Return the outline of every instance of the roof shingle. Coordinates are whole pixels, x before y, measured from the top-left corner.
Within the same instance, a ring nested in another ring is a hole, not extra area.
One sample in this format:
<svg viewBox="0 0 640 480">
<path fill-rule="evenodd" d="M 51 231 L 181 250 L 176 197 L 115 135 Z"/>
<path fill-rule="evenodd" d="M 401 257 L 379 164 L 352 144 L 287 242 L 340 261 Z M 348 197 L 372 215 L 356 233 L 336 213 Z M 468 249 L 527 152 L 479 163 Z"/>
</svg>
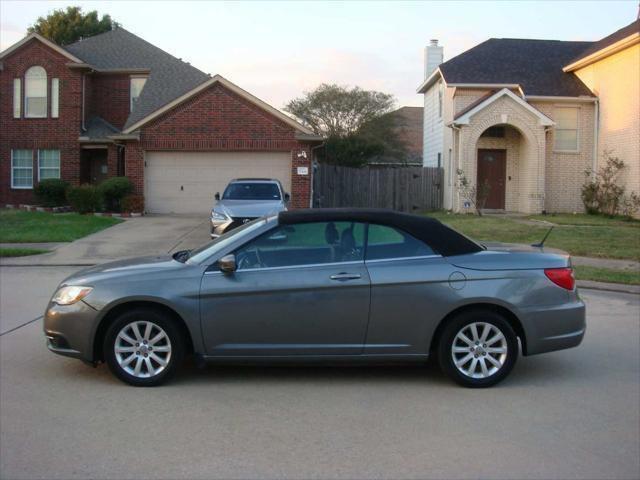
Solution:
<svg viewBox="0 0 640 480">
<path fill-rule="evenodd" d="M 128 31 L 120 27 L 108 32 L 84 39 L 64 47 L 70 53 L 96 68 L 105 70 L 122 69 L 149 69 L 150 73 L 137 103 L 126 122 L 124 128 L 130 126 L 209 79 L 209 75 L 175 57 Z"/>
<path fill-rule="evenodd" d="M 574 63 L 579 60 L 607 47 L 635 33 L 640 33 L 640 17 L 639 19 L 596 42 L 594 42 L 585 50 L 576 57 L 571 60 L 568 64 Z"/>
<path fill-rule="evenodd" d="M 447 83 L 519 84 L 526 95 L 557 96 L 593 96 L 589 89 L 572 73 L 564 73 L 562 69 L 573 58 L 588 47 L 593 42 L 575 42 L 548 40 L 510 39 L 494 39 L 488 40 L 440 65 L 441 70 Z"/>
</svg>

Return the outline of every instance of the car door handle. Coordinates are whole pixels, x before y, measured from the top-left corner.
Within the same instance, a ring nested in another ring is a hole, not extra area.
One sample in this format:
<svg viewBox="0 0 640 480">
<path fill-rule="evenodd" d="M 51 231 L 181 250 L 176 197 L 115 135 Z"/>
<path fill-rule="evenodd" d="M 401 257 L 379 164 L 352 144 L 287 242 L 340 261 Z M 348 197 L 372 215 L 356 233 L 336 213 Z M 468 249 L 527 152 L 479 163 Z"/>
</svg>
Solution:
<svg viewBox="0 0 640 480">
<path fill-rule="evenodd" d="M 358 274 L 354 274 L 342 272 L 343 273 L 335 274 L 330 276 L 330 279 L 340 281 L 342 281 L 360 279 L 362 275 Z"/>
</svg>

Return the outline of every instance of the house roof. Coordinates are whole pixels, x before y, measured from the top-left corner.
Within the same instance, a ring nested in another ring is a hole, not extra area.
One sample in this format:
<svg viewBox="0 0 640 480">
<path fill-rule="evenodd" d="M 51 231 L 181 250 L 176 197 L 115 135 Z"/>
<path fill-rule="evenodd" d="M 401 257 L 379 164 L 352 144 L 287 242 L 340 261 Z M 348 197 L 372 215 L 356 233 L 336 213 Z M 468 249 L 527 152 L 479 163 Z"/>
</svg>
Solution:
<svg viewBox="0 0 640 480">
<path fill-rule="evenodd" d="M 37 33 L 34 32 L 26 36 L 22 39 L 0 53 L 0 59 L 4 58 L 13 52 L 17 50 L 25 44 L 32 40 L 36 40 L 39 41 L 50 48 L 59 53 L 67 58 L 71 61 L 76 63 L 80 63 L 82 61 L 60 46 Z"/>
<path fill-rule="evenodd" d="M 594 42 L 577 56 L 570 60 L 567 64 L 565 71 L 569 70 L 573 70 L 573 65 L 576 64 L 581 63 L 589 57 L 628 38 L 633 36 L 637 37 L 640 36 L 640 17 L 637 20 L 596 42 Z"/>
<path fill-rule="evenodd" d="M 149 69 L 148 79 L 139 99 L 125 124 L 124 129 L 150 114 L 154 111 L 209 79 L 209 75 L 175 57 L 121 27 L 113 30 L 93 36 L 63 47 L 68 52 L 94 67 L 101 70 Z"/>
<path fill-rule="evenodd" d="M 85 121 L 85 130 L 82 134 L 82 137 L 92 140 L 100 139 L 101 140 L 107 139 L 108 136 L 116 134 L 120 132 L 117 128 L 99 116 L 94 116 Z"/>
<path fill-rule="evenodd" d="M 527 95 L 576 97 L 581 96 L 593 96 L 590 90 L 572 73 L 565 73 L 562 69 L 570 60 L 590 46 L 592 42 L 579 42 L 548 40 L 510 39 L 498 39 L 492 38 L 470 49 L 440 65 L 439 70 L 448 84 L 519 85 Z"/>
</svg>

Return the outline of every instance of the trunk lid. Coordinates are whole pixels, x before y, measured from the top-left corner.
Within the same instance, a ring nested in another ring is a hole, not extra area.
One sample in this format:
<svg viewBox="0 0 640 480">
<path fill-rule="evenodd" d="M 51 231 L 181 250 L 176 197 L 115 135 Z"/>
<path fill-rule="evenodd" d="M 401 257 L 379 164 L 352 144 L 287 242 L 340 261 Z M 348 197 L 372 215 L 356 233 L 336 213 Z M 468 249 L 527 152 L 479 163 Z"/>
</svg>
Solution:
<svg viewBox="0 0 640 480">
<path fill-rule="evenodd" d="M 572 266 L 569 254 L 560 250 L 528 245 L 487 242 L 482 244 L 487 250 L 471 254 L 448 257 L 447 261 L 456 267 L 477 270 L 516 270 L 562 268 Z"/>
</svg>

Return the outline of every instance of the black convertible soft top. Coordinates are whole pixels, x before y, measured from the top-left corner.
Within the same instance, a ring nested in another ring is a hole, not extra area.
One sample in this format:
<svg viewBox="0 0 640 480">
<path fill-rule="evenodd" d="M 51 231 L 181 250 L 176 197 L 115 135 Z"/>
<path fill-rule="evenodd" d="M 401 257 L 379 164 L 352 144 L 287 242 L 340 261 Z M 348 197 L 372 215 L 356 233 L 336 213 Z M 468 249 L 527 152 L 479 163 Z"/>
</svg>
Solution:
<svg viewBox="0 0 640 480">
<path fill-rule="evenodd" d="M 280 212 L 278 218 L 279 224 L 286 224 L 337 221 L 349 221 L 370 223 L 394 227 L 404 231 L 427 244 L 438 253 L 444 256 L 451 256 L 478 252 L 483 250 L 481 246 L 435 219 L 425 216 L 408 214 L 386 209 L 348 208 L 327 208 L 325 209 L 303 209 Z"/>
</svg>

